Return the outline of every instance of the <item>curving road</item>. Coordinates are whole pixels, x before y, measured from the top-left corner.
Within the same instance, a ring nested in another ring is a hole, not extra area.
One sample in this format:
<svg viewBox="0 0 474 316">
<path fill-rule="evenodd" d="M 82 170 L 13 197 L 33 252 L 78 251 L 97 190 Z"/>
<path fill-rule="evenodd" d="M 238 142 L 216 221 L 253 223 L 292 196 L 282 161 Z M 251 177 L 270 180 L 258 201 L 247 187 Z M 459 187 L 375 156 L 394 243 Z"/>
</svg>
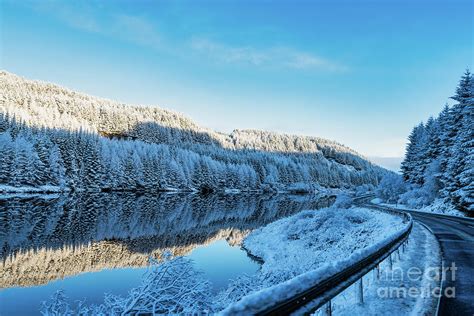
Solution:
<svg viewBox="0 0 474 316">
<path fill-rule="evenodd" d="M 439 306 L 438 315 L 474 315 L 474 220 L 470 219 L 436 214 L 419 212 L 408 210 L 403 210 L 412 215 L 413 219 L 423 224 L 432 231 L 437 238 L 440 244 L 444 263 L 444 267 L 451 267 L 454 263 L 456 267 L 454 277 L 451 272 L 447 273 L 447 277 L 443 284 L 443 289 L 452 288 L 456 289 L 452 298 L 451 291 L 442 296 Z M 362 200 L 364 206 L 374 208 L 378 208 L 391 209 L 388 207 L 370 204 Z"/>
</svg>

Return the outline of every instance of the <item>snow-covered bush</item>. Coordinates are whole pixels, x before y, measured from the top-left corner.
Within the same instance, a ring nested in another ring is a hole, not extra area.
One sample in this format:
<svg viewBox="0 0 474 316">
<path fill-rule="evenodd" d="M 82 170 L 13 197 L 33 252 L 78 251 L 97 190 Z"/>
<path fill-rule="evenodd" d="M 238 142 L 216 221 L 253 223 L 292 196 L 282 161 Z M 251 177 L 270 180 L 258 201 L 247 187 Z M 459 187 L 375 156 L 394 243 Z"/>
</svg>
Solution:
<svg viewBox="0 0 474 316">
<path fill-rule="evenodd" d="M 391 172 L 384 175 L 375 191 L 377 197 L 386 202 L 391 203 L 396 203 L 398 200 L 400 195 L 406 192 L 407 186 L 403 180 L 402 176 Z"/>
<path fill-rule="evenodd" d="M 58 290 L 51 296 L 50 301 L 42 303 L 42 307 L 41 312 L 42 315 L 53 316 L 74 315 L 74 309 L 72 309 L 68 302 L 67 303 L 68 298 L 62 290 Z"/>
<path fill-rule="evenodd" d="M 249 275 L 245 274 L 240 276 L 233 280 L 230 280 L 228 287 L 222 291 L 217 294 L 216 299 L 214 303 L 217 310 L 221 310 L 224 309 L 231 304 L 239 300 L 243 297 L 261 289 L 266 286 L 270 286 L 272 284 L 265 284 L 264 279 L 261 274 Z"/>
<path fill-rule="evenodd" d="M 374 185 L 370 184 L 362 184 L 364 185 L 360 185 L 355 188 L 354 192 L 356 196 L 361 196 L 371 192 L 374 190 Z"/>
<path fill-rule="evenodd" d="M 126 297 L 122 297 L 109 294 L 105 294 L 104 303 L 97 305 L 87 306 L 81 302 L 74 308 L 67 301 L 67 297 L 60 291 L 54 294 L 48 302 L 43 302 L 41 313 L 48 316 L 65 315 L 115 315 L 158 314 L 206 314 L 212 312 L 211 286 L 209 282 L 205 280 L 200 272 L 195 270 L 192 261 L 182 256 L 171 260 L 165 259 L 164 263 L 159 263 L 152 259 L 150 269 L 143 279 L 142 283 L 139 287 L 132 289 Z"/>
<path fill-rule="evenodd" d="M 436 197 L 433 193 L 433 191 L 423 186 L 416 185 L 412 185 L 408 191 L 400 195 L 399 200 L 398 198 L 398 203 L 403 204 L 411 208 L 420 208 L 426 206 L 430 204 L 434 201 Z"/>
<path fill-rule="evenodd" d="M 418 185 L 414 184 L 408 186 L 409 190 L 405 193 L 401 194 L 399 198 L 398 203 L 406 205 L 412 208 L 420 208 L 432 204 L 439 195 L 440 185 L 439 177 L 440 165 L 440 161 L 437 159 L 430 163 L 424 173 L 424 185 Z"/>
</svg>

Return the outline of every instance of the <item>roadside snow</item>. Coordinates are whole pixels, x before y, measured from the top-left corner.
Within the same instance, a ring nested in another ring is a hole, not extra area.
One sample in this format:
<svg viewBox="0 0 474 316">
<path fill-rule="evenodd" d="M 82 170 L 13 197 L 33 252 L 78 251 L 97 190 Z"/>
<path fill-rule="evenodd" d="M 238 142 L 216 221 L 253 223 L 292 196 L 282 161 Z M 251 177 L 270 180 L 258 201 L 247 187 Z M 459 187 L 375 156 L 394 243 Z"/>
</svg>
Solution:
<svg viewBox="0 0 474 316">
<path fill-rule="evenodd" d="M 433 213 L 449 215 L 462 217 L 466 217 L 468 216 L 464 213 L 460 211 L 455 209 L 454 206 L 443 203 L 442 199 L 436 199 L 433 203 L 427 206 L 423 207 L 419 209 L 414 209 L 417 211 Z"/>
<path fill-rule="evenodd" d="M 375 204 L 380 204 L 380 205 L 402 210 L 408 210 L 422 212 L 439 214 L 443 215 L 447 215 L 461 217 L 467 217 L 467 215 L 460 211 L 456 209 L 451 205 L 444 203 L 442 199 L 437 199 L 431 204 L 427 206 L 424 206 L 420 208 L 411 208 L 407 205 L 401 204 L 377 203 L 373 201 L 376 199 L 370 201 Z"/>
<path fill-rule="evenodd" d="M 363 208 L 352 208 L 348 209 L 334 207 L 315 211 L 311 210 L 301 212 L 295 215 L 270 224 L 251 233 L 244 241 L 243 245 L 250 254 L 264 260 L 261 270 L 251 281 L 243 279 L 240 285 L 238 281 L 234 286 L 242 297 L 239 301 L 238 295 L 228 295 L 236 302 L 224 309 L 223 314 L 233 314 L 247 312 L 253 313 L 263 307 L 267 307 L 277 301 L 291 297 L 349 266 L 399 236 L 402 231 L 408 229 L 408 224 L 400 217 L 381 212 Z"/>
<path fill-rule="evenodd" d="M 440 266 L 441 261 L 439 244 L 433 234 L 421 225 L 415 223 L 409 238 L 409 242 L 404 252 L 400 251 L 400 258 L 394 254 L 393 266 L 391 270 L 387 259 L 380 266 L 380 275 L 378 279 L 376 270 L 367 274 L 363 279 L 364 289 L 364 303 L 360 304 L 357 299 L 357 285 L 351 286 L 332 301 L 332 309 L 333 315 L 391 315 L 433 315 L 439 300 L 432 292 L 440 285 L 435 273 Z M 320 309 L 315 315 L 325 314 Z"/>
</svg>

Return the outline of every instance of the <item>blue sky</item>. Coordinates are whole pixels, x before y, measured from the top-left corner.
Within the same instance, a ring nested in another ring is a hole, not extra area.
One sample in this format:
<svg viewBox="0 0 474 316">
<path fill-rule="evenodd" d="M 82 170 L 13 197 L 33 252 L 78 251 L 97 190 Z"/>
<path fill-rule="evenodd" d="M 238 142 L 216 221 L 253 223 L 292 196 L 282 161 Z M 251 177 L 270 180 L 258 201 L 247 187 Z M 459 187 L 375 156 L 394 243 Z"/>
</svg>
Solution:
<svg viewBox="0 0 474 316">
<path fill-rule="evenodd" d="M 473 68 L 474 40 L 473 2 L 468 0 L 332 1 L 137 1 L 1 1 L 1 40 L 0 65 L 2 69 L 33 79 L 48 81 L 90 94 L 136 104 L 157 105 L 184 113 L 202 125 L 221 131 L 249 128 L 318 136 L 336 140 L 349 146 L 368 156 L 402 156 L 407 135 L 415 124 L 439 112 L 454 90 L 459 78 L 466 67 Z"/>
</svg>

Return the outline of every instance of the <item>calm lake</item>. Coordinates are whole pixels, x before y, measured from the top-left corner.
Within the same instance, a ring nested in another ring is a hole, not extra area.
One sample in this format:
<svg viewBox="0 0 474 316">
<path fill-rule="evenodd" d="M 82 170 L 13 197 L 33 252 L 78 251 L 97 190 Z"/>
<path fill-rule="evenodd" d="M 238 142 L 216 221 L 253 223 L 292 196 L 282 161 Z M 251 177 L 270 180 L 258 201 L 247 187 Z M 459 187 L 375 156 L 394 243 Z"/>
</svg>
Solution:
<svg viewBox="0 0 474 316">
<path fill-rule="evenodd" d="M 2 260 L 0 267 L 0 315 L 31 315 L 40 314 L 41 302 L 46 301 L 58 290 L 62 290 L 71 302 L 82 300 L 89 304 L 102 302 L 105 294 L 125 295 L 133 288 L 139 285 L 148 267 L 149 257 L 160 258 L 165 251 L 175 256 L 185 256 L 193 260 L 196 266 L 212 284 L 216 292 L 226 287 L 231 279 L 243 274 L 254 274 L 259 268 L 259 263 L 248 256 L 240 246 L 241 241 L 253 230 L 280 218 L 288 216 L 305 209 L 317 209 L 328 206 L 333 202 L 333 198 L 304 195 L 256 195 L 228 194 L 208 196 L 175 194 L 147 195 L 102 193 L 98 194 L 54 195 L 35 197 L 0 197 L 0 256 Z"/>
</svg>

